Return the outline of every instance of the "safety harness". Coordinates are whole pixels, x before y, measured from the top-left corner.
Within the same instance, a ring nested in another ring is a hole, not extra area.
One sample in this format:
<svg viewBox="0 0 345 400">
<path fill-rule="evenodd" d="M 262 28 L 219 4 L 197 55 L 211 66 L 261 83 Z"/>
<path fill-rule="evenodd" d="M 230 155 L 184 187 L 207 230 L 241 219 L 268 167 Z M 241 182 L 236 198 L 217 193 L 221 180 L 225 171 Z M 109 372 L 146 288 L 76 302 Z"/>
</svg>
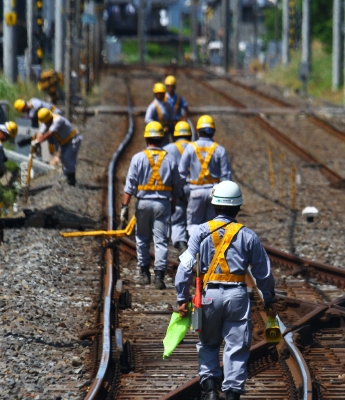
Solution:
<svg viewBox="0 0 345 400">
<path fill-rule="evenodd" d="M 231 273 L 231 269 L 227 262 L 225 257 L 225 253 L 232 241 L 235 236 L 244 225 L 234 222 L 227 226 L 223 237 L 220 241 L 219 232 L 217 228 L 224 224 L 224 222 L 216 221 L 209 221 L 208 223 L 211 231 L 213 231 L 211 235 L 213 242 L 214 246 L 216 250 L 209 267 L 207 272 L 203 278 L 203 288 L 205 289 L 208 282 L 213 281 L 222 282 L 245 283 L 245 275 L 236 275 Z M 218 265 L 220 266 L 222 273 L 217 273 L 215 272 Z"/>
<path fill-rule="evenodd" d="M 178 142 L 174 142 L 174 143 L 178 150 L 181 156 L 183 154 L 184 150 L 183 144 L 186 144 L 191 143 L 187 140 L 179 140 Z"/>
<path fill-rule="evenodd" d="M 190 180 L 190 183 L 194 185 L 203 185 L 213 183 L 217 183 L 220 181 L 219 178 L 213 178 L 210 174 L 208 167 L 210 161 L 213 155 L 215 150 L 218 146 L 218 144 L 214 142 L 210 147 L 198 147 L 195 141 L 191 143 L 194 149 L 198 159 L 201 165 L 201 170 L 197 180 Z M 205 160 L 202 155 L 201 152 L 207 152 Z"/>
<path fill-rule="evenodd" d="M 155 102 L 155 106 L 157 113 L 159 121 L 162 125 L 163 127 L 168 125 L 170 123 L 167 121 L 163 120 L 163 114 L 159 105 L 157 101 L 155 99 L 154 104 Z"/>
<path fill-rule="evenodd" d="M 77 132 L 78 132 L 77 129 L 73 129 L 70 134 L 64 139 L 61 138 L 58 134 L 59 133 L 55 133 L 55 137 L 56 137 L 61 147 L 65 145 L 76 136 Z M 55 114 L 53 117 L 53 120 L 61 116 Z"/>
<path fill-rule="evenodd" d="M 159 170 L 165 156 L 166 156 L 167 152 L 163 150 L 150 150 L 146 149 L 144 152 L 148 159 L 152 170 L 152 173 L 146 185 L 138 185 L 137 190 L 154 191 L 172 191 L 172 186 L 166 186 L 163 184 L 161 176 L 159 174 Z M 159 156 L 155 164 L 153 156 Z"/>
<path fill-rule="evenodd" d="M 181 98 L 181 97 L 177 95 L 176 100 L 174 107 L 174 118 L 177 114 L 180 106 Z M 167 96 L 166 94 L 164 100 L 164 101 L 168 102 Z"/>
</svg>

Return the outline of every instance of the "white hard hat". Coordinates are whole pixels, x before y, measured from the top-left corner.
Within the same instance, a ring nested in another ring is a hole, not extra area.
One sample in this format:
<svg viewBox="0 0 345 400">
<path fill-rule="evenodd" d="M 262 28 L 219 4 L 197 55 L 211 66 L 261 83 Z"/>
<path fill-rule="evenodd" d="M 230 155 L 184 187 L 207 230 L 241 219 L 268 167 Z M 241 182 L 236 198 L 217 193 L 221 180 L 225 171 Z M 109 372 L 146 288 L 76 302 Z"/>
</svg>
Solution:
<svg viewBox="0 0 345 400">
<path fill-rule="evenodd" d="M 235 182 L 229 181 L 223 181 L 218 184 L 214 186 L 211 195 L 212 199 L 211 202 L 213 205 L 232 206 L 240 206 L 243 202 L 243 197 L 241 191 L 239 187 Z"/>
</svg>

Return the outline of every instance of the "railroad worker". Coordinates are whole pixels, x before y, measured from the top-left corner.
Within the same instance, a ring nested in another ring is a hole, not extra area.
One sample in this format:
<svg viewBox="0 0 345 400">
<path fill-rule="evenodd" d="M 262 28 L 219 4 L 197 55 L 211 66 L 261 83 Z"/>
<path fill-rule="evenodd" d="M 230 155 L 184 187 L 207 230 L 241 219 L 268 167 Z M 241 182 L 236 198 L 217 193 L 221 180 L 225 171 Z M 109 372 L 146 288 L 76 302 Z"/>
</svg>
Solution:
<svg viewBox="0 0 345 400">
<path fill-rule="evenodd" d="M 262 292 L 265 305 L 266 314 L 272 317 L 276 316 L 277 307 L 275 302 L 274 281 L 270 268 L 270 262 L 265 250 L 254 232 L 240 224 L 235 219 L 243 202 L 242 194 L 238 185 L 231 181 L 223 181 L 214 187 L 212 193 L 212 204 L 215 211 L 216 217 L 208 222 L 198 226 L 193 232 L 188 244 L 188 249 L 181 257 L 175 280 L 179 314 L 185 318 L 188 314 L 189 289 L 192 281 L 192 268 L 196 260 L 196 254 L 200 254 L 200 272 L 203 276 L 202 308 L 202 328 L 197 346 L 200 382 L 205 392 L 204 400 L 218 400 L 217 383 L 222 379 L 222 370 L 219 364 L 219 353 L 221 345 L 224 339 L 223 369 L 224 373 L 224 379 L 222 383 L 222 392 L 226 393 L 226 400 L 238 400 L 245 391 L 244 386 L 247 375 L 246 364 L 249 357 L 252 331 L 250 302 L 245 283 L 245 275 L 249 265 L 258 287 Z"/>
<path fill-rule="evenodd" d="M 179 254 L 182 254 L 187 248 L 187 242 L 188 240 L 186 228 L 186 220 L 187 216 L 186 211 L 188 202 L 189 190 L 188 183 L 183 188 L 182 196 L 177 200 L 175 213 L 171 217 L 171 239 L 174 247 L 179 249 Z M 190 143 L 192 134 L 190 125 L 185 121 L 180 121 L 175 125 L 174 134 L 174 143 L 167 144 L 164 148 L 174 159 L 178 164 L 186 146 Z"/>
<path fill-rule="evenodd" d="M 72 186 L 75 186 L 76 182 L 75 176 L 77 155 L 81 143 L 82 137 L 76 128 L 73 127 L 69 120 L 62 116 L 57 114 L 53 114 L 48 108 L 41 108 L 38 112 L 38 120 L 44 124 L 41 131 L 37 136 L 37 143 L 40 143 L 48 139 L 54 135 L 58 141 L 61 148 L 61 160 L 63 172 L 67 179 L 67 183 Z"/>
<path fill-rule="evenodd" d="M 184 184 L 189 176 L 190 193 L 187 210 L 187 228 L 190 236 L 195 226 L 214 218 L 215 214 L 214 209 L 211 204 L 211 200 L 210 195 L 214 184 L 224 180 L 231 180 L 231 171 L 226 152 L 224 147 L 214 142 L 213 138 L 215 131 L 215 124 L 213 118 L 207 115 L 202 115 L 197 122 L 198 140 L 187 145 L 179 163 L 179 173 Z"/>
<path fill-rule="evenodd" d="M 155 83 L 153 88 L 154 98 L 153 102 L 149 105 L 146 111 L 145 119 L 145 123 L 148 124 L 149 122 L 156 121 L 160 123 L 163 127 L 165 134 L 164 139 L 161 146 L 163 146 L 169 143 L 169 135 L 173 133 L 173 115 L 172 110 L 168 102 L 164 100 L 166 92 L 166 89 L 163 83 Z"/>
<path fill-rule="evenodd" d="M 188 104 L 185 99 L 181 96 L 177 95 L 176 90 L 176 79 L 173 75 L 166 76 L 165 82 L 166 90 L 165 101 L 169 103 L 170 106 L 173 111 L 173 119 L 174 123 L 183 120 L 187 120 L 188 116 Z"/>
<path fill-rule="evenodd" d="M 27 102 L 22 99 L 17 99 L 14 103 L 14 107 L 18 112 L 23 113 L 28 113 L 28 115 L 32 120 L 37 122 L 37 115 L 38 111 L 42 108 L 45 108 L 49 110 L 55 114 L 63 115 L 62 111 L 53 104 L 51 103 L 45 102 L 40 99 L 36 98 L 32 98 Z"/>
<path fill-rule="evenodd" d="M 181 183 L 176 162 L 161 146 L 165 135 L 161 123 L 154 121 L 146 125 L 144 135 L 147 145 L 145 150 L 134 155 L 131 161 L 124 190 L 124 196 L 120 218 L 122 223 L 126 223 L 128 219 L 128 206 L 132 196 L 136 196 L 138 200 L 136 206 L 136 244 L 138 263 L 141 273 L 141 284 L 151 284 L 150 265 L 151 261 L 149 252 L 152 235 L 154 240 L 155 258 L 154 266 L 155 284 L 156 289 L 165 289 L 164 275 L 167 265 L 168 245 L 171 215 L 176 201 L 181 195 Z"/>
<path fill-rule="evenodd" d="M 10 138 L 14 139 L 17 134 L 18 129 L 16 123 L 12 121 L 8 121 L 3 124 L 0 124 L 0 178 L 3 177 L 6 172 L 6 168 L 5 163 L 7 160 L 2 144 L 4 142 L 10 139 Z"/>
</svg>

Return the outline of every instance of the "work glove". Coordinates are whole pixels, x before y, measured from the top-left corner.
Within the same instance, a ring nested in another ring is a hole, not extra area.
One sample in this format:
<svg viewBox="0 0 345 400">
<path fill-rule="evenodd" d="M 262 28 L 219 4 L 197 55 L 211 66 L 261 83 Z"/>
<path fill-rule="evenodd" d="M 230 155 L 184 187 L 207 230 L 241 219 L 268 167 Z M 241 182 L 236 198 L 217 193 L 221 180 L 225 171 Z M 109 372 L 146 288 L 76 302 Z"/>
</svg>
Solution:
<svg viewBox="0 0 345 400">
<path fill-rule="evenodd" d="M 273 318 L 275 318 L 277 314 L 277 306 L 275 302 L 272 302 L 268 304 L 265 304 L 265 311 L 267 316 Z"/>
<path fill-rule="evenodd" d="M 128 205 L 126 205 L 122 204 L 121 209 L 120 217 L 120 221 L 123 223 L 127 223 L 128 219 Z"/>
<path fill-rule="evenodd" d="M 31 147 L 36 147 L 38 144 L 37 139 L 35 139 L 31 141 Z"/>
</svg>

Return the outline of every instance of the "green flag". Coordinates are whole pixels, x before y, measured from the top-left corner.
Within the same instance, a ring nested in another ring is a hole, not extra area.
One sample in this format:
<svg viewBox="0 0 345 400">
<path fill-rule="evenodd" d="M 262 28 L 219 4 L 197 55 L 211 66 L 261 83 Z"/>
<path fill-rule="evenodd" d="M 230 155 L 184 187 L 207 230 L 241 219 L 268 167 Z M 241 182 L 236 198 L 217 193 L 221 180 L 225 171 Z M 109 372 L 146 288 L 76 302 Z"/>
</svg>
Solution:
<svg viewBox="0 0 345 400">
<path fill-rule="evenodd" d="M 163 360 L 172 354 L 174 350 L 183 339 L 187 331 L 190 324 L 190 317 L 191 303 L 189 303 L 188 308 L 189 312 L 187 317 L 182 318 L 177 312 L 173 312 L 170 321 L 166 334 L 165 338 L 163 339 L 164 351 L 163 356 Z"/>
</svg>

